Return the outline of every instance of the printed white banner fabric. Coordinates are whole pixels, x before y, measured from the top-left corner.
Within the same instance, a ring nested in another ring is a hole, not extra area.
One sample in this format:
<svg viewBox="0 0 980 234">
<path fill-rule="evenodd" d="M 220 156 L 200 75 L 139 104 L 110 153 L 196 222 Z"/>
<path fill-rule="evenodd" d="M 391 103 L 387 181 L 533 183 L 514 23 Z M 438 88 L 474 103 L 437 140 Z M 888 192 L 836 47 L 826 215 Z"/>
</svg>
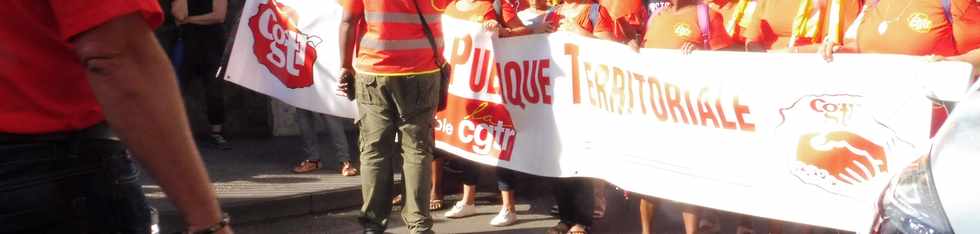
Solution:
<svg viewBox="0 0 980 234">
<path fill-rule="evenodd" d="M 445 58 L 454 65 L 448 109 L 436 115 L 436 147 L 458 156 L 481 163 L 548 177 L 588 176 L 602 179 L 630 191 L 677 201 L 758 216 L 862 232 L 872 216 L 873 201 L 889 178 L 928 150 L 932 107 L 927 95 L 953 100 L 966 90 L 970 69 L 965 63 L 928 63 L 921 58 L 890 55 L 839 55 L 829 64 L 813 54 L 785 54 L 701 52 L 685 55 L 673 50 L 644 50 L 636 52 L 620 44 L 563 33 L 498 39 L 476 24 L 444 17 Z M 351 102 L 334 96 L 339 54 L 336 44 L 338 5 L 324 1 L 281 1 L 276 12 L 265 0 L 247 2 L 227 79 L 303 108 L 340 116 L 354 116 Z M 312 43 L 313 36 L 319 36 L 323 43 Z"/>
<path fill-rule="evenodd" d="M 250 0 L 245 3 L 236 35 L 236 40 L 230 57 L 225 79 L 242 86 L 270 96 L 297 107 L 341 117 L 353 118 L 357 110 L 352 101 L 336 96 L 340 70 L 340 60 L 338 31 L 342 10 L 337 1 L 271 0 Z"/>
</svg>

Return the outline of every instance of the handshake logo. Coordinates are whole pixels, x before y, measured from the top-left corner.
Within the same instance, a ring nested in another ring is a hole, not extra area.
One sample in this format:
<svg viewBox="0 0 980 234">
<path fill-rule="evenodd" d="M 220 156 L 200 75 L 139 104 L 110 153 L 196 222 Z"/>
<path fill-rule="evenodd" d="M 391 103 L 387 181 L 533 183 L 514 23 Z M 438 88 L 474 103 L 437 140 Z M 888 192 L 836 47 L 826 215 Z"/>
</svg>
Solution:
<svg viewBox="0 0 980 234">
<path fill-rule="evenodd" d="M 887 159 L 883 148 L 861 136 L 851 132 L 840 131 L 821 133 L 812 133 L 801 136 L 797 149 L 797 161 L 809 168 L 801 169 L 804 175 L 827 175 L 823 177 L 831 183 L 858 184 L 888 171 Z"/>
<path fill-rule="evenodd" d="M 889 127 L 876 120 L 862 105 L 862 97 L 854 95 L 812 95 L 801 98 L 791 106 L 780 110 L 783 119 L 778 128 L 782 134 L 798 135 L 795 160 L 790 171 L 803 182 L 837 194 L 846 195 L 855 187 L 871 181 L 877 176 L 886 175 L 888 171 L 888 153 L 890 148 L 903 142 Z"/>
</svg>

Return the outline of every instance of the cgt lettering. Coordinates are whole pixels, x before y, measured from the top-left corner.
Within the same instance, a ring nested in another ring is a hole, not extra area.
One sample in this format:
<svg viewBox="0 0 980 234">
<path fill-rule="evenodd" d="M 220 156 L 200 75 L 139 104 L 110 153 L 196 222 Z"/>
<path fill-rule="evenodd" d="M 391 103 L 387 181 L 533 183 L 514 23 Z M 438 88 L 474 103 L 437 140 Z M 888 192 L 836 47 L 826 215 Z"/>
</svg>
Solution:
<svg viewBox="0 0 980 234">
<path fill-rule="evenodd" d="M 313 69 L 317 58 L 316 47 L 322 40 L 315 36 L 311 36 L 300 32 L 296 25 L 299 16 L 291 9 L 273 0 L 259 5 L 259 13 L 249 19 L 249 23 L 254 39 L 253 50 L 258 61 L 268 69 L 278 79 L 287 87 L 294 89 L 308 87 L 313 84 Z"/>
<path fill-rule="evenodd" d="M 850 103 L 845 103 L 829 102 L 826 100 L 819 98 L 812 100 L 809 104 L 810 108 L 814 111 L 818 113 L 823 113 L 826 118 L 832 121 L 840 123 L 845 124 L 851 119 L 852 113 L 857 106 L 859 105 Z"/>
<path fill-rule="evenodd" d="M 462 143 L 468 144 L 473 143 L 472 151 L 479 154 L 489 154 L 491 150 L 502 151 L 510 151 L 509 147 L 514 140 L 516 133 L 512 128 L 505 127 L 503 121 L 499 121 L 494 125 L 490 125 L 482 123 L 477 124 L 469 120 L 465 119 L 459 123 L 458 136 Z"/>
</svg>

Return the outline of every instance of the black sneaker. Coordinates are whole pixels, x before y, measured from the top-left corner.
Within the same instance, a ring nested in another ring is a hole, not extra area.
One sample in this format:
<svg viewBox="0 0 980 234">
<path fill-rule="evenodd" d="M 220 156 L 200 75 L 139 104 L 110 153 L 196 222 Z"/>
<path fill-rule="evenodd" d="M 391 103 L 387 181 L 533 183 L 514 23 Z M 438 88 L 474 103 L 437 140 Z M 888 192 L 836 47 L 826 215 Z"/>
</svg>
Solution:
<svg viewBox="0 0 980 234">
<path fill-rule="evenodd" d="M 208 137 L 208 143 L 209 143 L 218 148 L 222 150 L 230 150 L 231 148 L 227 141 L 223 136 L 221 133 L 210 133 Z"/>
</svg>

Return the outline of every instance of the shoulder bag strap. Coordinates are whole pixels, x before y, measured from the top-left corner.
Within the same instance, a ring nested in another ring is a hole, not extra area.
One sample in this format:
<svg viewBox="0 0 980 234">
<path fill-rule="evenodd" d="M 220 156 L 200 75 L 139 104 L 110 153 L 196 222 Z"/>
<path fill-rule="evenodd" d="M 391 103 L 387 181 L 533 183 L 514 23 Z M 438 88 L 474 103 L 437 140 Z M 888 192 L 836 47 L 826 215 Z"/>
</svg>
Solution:
<svg viewBox="0 0 980 234">
<path fill-rule="evenodd" d="M 702 3 L 697 6 L 698 8 L 698 23 L 700 31 L 703 41 L 704 50 L 711 50 L 710 43 L 712 35 L 710 27 L 711 22 L 710 21 L 710 13 L 708 5 L 704 3 Z"/>
<path fill-rule="evenodd" d="M 423 30 L 432 49 L 435 63 L 436 67 L 441 67 L 444 62 L 442 56 L 438 52 L 438 48 L 433 32 L 429 26 L 426 19 L 423 15 L 418 3 L 418 0 L 413 0 L 413 2 L 417 12 L 417 14 L 421 22 Z"/>
</svg>

